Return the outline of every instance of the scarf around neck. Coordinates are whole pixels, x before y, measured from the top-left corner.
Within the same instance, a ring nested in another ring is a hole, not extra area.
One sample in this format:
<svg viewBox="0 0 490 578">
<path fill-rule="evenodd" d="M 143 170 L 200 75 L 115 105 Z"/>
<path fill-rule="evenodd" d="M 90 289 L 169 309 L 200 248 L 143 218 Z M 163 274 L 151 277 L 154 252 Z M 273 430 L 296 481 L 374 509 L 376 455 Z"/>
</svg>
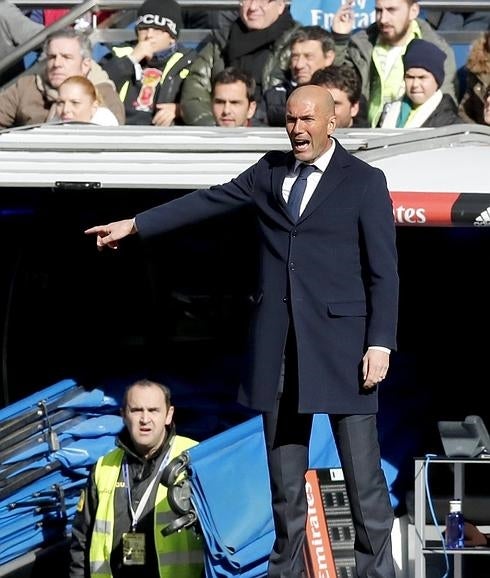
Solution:
<svg viewBox="0 0 490 578">
<path fill-rule="evenodd" d="M 250 56 L 262 51 L 269 51 L 277 39 L 287 30 L 293 27 L 294 23 L 289 11 L 284 11 L 275 22 L 265 29 L 257 30 L 249 30 L 239 17 L 232 25 L 226 46 L 223 52 L 226 66 L 231 66 L 235 65 L 245 56 Z"/>
</svg>

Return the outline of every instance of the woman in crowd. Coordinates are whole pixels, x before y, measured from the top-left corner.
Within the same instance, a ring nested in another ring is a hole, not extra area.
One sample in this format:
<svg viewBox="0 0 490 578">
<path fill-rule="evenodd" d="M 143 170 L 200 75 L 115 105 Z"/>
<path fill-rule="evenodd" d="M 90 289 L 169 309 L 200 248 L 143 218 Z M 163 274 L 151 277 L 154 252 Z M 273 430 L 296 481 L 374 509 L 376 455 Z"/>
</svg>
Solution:
<svg viewBox="0 0 490 578">
<path fill-rule="evenodd" d="M 96 88 L 89 79 L 83 76 L 73 76 L 68 78 L 58 87 L 58 96 L 56 102 L 56 116 L 55 120 L 66 122 L 76 121 L 90 123 L 105 126 L 117 126 L 119 123 L 116 117 L 109 109 L 104 106 L 101 98 Z"/>
</svg>

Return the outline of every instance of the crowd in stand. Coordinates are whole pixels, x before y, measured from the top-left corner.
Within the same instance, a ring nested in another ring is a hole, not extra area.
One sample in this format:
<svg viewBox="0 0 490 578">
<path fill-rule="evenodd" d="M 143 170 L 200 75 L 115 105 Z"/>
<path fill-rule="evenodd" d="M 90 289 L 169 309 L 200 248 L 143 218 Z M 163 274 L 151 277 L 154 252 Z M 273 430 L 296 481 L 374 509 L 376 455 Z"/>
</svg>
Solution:
<svg viewBox="0 0 490 578">
<path fill-rule="evenodd" d="M 463 76 L 458 73 L 454 50 L 437 30 L 434 14 L 422 17 L 417 0 L 375 0 L 375 22 L 365 29 L 355 29 L 352 2 L 342 4 L 333 19 L 331 30 L 311 25 L 305 26 L 293 20 L 286 0 L 241 0 L 238 11 L 215 11 L 187 14 L 175 0 L 146 0 L 136 12 L 134 41 L 121 45 L 109 46 L 105 55 L 96 62 L 86 32 L 76 25 L 49 35 L 36 66 L 7 83 L 0 91 L 0 128 L 50 122 L 89 122 L 101 124 L 240 126 L 284 126 L 285 101 L 295 87 L 310 83 L 326 86 L 334 96 L 338 127 L 372 127 L 397 128 L 432 127 L 464 123 L 490 124 L 490 11 L 479 18 L 481 34 L 471 45 Z M 10 51 L 43 29 L 44 23 L 35 22 L 9 0 L 0 0 L 0 61 Z M 197 47 L 191 47 L 178 40 L 181 30 L 190 25 L 211 28 L 208 39 Z"/>
</svg>

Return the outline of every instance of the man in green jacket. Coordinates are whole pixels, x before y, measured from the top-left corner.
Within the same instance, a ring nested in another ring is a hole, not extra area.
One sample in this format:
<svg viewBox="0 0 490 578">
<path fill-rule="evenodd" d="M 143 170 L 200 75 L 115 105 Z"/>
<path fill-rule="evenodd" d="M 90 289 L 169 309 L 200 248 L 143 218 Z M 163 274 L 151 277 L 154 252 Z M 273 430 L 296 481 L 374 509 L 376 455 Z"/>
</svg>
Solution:
<svg viewBox="0 0 490 578">
<path fill-rule="evenodd" d="M 289 45 L 292 34 L 300 26 L 292 18 L 284 0 L 243 0 L 240 4 L 239 18 L 225 31 L 214 31 L 212 39 L 202 48 L 192 65 L 188 76 L 184 81 L 181 100 L 181 106 L 184 123 L 190 125 L 203 125 L 212 126 L 216 123 L 211 110 L 211 96 L 212 80 L 223 69 L 231 66 L 242 70 L 254 78 L 256 85 L 255 97 L 258 111 L 261 107 L 262 94 L 270 87 L 283 81 L 288 66 L 290 50 Z M 259 122 L 266 119 L 261 119 L 256 112 L 256 120 Z"/>
<path fill-rule="evenodd" d="M 345 4 L 346 10 L 343 30 L 333 29 L 335 33 L 342 32 L 346 34 L 336 36 L 336 49 L 338 62 L 346 61 L 357 69 L 362 79 L 362 93 L 368 103 L 368 117 L 370 126 L 375 127 L 380 125 L 391 104 L 402 98 L 405 91 L 403 62 L 402 58 L 410 41 L 416 38 L 421 38 L 434 44 L 443 50 L 447 56 L 444 66 L 444 81 L 440 91 L 449 94 L 457 103 L 458 97 L 457 69 L 454 52 L 447 42 L 424 20 L 419 17 L 420 8 L 417 0 L 375 0 L 375 22 L 367 28 L 351 33 L 354 20 L 349 2 Z"/>
</svg>

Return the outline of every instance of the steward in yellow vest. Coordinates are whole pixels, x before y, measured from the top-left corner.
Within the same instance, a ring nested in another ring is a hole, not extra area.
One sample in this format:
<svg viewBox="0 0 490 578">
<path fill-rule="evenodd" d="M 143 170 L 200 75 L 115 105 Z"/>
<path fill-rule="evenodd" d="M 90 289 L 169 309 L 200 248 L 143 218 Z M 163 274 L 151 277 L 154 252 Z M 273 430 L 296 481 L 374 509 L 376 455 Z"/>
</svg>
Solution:
<svg viewBox="0 0 490 578">
<path fill-rule="evenodd" d="M 72 527 L 70 578 L 201 578 L 203 574 L 203 543 L 193 528 L 187 528 L 164 537 L 161 531 L 179 516 L 171 510 L 167 498 L 167 489 L 160 481 L 162 471 L 173 458 L 197 443 L 189 438 L 176 435 L 173 420 L 174 407 L 170 405 L 170 393 L 167 387 L 147 379 L 131 384 L 125 393 L 122 412 L 125 426 L 117 440 L 115 449 L 98 459 L 89 477 L 86 489 L 82 493 Z"/>
</svg>

